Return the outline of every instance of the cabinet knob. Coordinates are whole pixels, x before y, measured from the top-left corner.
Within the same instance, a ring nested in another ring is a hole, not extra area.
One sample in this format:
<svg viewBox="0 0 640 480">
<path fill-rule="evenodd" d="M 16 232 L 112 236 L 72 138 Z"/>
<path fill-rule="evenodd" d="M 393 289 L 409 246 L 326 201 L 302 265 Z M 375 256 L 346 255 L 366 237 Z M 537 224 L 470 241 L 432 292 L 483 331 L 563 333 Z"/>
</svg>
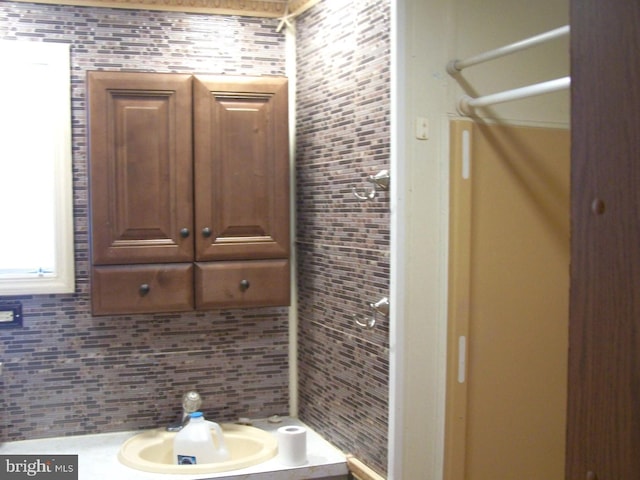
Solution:
<svg viewBox="0 0 640 480">
<path fill-rule="evenodd" d="M 246 291 L 250 287 L 250 283 L 248 280 L 244 279 L 240 281 L 240 287 L 241 291 Z"/>
<path fill-rule="evenodd" d="M 207 238 L 211 236 L 212 234 L 212 230 L 208 227 L 206 227 L 202 229 L 202 233 L 203 237 Z"/>
<path fill-rule="evenodd" d="M 145 283 L 140 285 L 139 290 L 140 295 L 143 296 L 147 295 L 150 291 L 150 285 Z"/>
<path fill-rule="evenodd" d="M 180 231 L 180 235 L 182 238 L 186 238 L 189 237 L 190 233 L 189 229 L 187 228 L 182 228 Z"/>
</svg>

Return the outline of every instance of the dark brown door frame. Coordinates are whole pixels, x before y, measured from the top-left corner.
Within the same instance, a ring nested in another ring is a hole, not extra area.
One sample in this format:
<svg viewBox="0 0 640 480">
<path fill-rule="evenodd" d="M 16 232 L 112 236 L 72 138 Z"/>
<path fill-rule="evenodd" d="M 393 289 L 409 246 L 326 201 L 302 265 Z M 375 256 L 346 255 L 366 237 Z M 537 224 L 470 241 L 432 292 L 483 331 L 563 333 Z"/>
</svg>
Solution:
<svg viewBox="0 0 640 480">
<path fill-rule="evenodd" d="M 572 239 L 568 414 L 566 478 L 570 480 L 637 480 L 640 476 L 640 17 L 640 2 L 633 0 L 571 0 L 572 136 Z"/>
</svg>

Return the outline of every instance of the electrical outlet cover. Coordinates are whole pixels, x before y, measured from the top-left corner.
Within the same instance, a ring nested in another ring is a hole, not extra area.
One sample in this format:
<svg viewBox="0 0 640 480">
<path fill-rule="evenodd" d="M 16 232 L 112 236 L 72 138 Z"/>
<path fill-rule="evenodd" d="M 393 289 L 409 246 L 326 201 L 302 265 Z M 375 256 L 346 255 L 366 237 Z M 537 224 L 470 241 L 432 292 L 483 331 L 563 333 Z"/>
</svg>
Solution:
<svg viewBox="0 0 640 480">
<path fill-rule="evenodd" d="M 22 327 L 22 307 L 21 303 L 0 303 L 0 328 L 18 328 Z"/>
</svg>

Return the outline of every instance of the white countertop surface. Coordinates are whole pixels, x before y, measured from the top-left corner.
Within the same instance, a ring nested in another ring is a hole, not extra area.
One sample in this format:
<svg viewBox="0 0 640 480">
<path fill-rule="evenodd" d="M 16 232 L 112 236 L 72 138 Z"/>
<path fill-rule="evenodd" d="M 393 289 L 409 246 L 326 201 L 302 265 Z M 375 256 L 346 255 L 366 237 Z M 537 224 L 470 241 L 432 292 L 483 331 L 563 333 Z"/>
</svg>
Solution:
<svg viewBox="0 0 640 480">
<path fill-rule="evenodd" d="M 225 478 L 231 480 L 249 479 L 254 480 L 302 480 L 344 475 L 348 473 L 345 455 L 300 421 L 292 418 L 282 418 L 282 422 L 274 424 L 264 420 L 254 420 L 252 425 L 275 434 L 277 429 L 283 426 L 296 425 L 305 427 L 307 431 L 307 448 L 308 464 L 298 467 L 287 467 L 279 463 L 277 456 L 265 462 L 254 466 L 222 473 L 187 475 L 149 473 L 133 469 L 121 464 L 117 458 L 117 452 L 124 441 L 141 432 L 135 431 L 17 441 L 0 444 L 0 454 L 5 455 L 19 454 L 39 455 L 78 454 L 79 480 L 100 480 L 104 479 L 133 480 L 181 480 Z"/>
</svg>

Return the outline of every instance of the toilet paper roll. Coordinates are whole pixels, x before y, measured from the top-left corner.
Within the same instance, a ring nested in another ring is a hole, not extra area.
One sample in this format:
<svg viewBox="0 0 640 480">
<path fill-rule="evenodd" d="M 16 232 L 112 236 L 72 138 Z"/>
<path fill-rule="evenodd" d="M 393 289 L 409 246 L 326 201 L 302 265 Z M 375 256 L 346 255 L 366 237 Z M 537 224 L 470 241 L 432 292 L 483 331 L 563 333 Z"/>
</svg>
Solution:
<svg viewBox="0 0 640 480">
<path fill-rule="evenodd" d="M 307 463 L 306 429 L 299 426 L 285 426 L 277 429 L 278 447 L 278 459 L 281 464 L 288 466 L 299 466 Z"/>
</svg>

